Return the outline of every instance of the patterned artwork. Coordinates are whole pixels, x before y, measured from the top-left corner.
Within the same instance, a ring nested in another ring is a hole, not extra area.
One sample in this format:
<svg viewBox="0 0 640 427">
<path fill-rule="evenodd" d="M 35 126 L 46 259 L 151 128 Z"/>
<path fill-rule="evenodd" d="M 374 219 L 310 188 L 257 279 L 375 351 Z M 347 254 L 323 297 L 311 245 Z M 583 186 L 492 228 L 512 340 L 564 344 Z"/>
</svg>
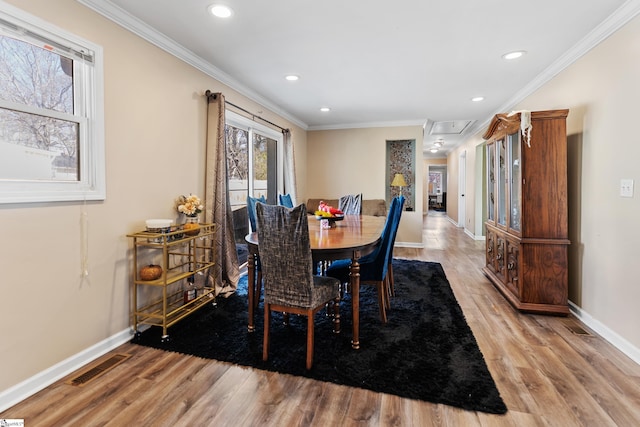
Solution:
<svg viewBox="0 0 640 427">
<path fill-rule="evenodd" d="M 387 193 L 387 202 L 390 203 L 391 199 L 399 194 L 399 187 L 391 187 L 391 183 L 395 174 L 400 173 L 404 176 L 407 186 L 402 188 L 402 194 L 406 197 L 405 206 L 405 210 L 413 211 L 415 206 L 415 140 L 387 140 L 387 169 L 386 173 Z"/>
<path fill-rule="evenodd" d="M 433 194 L 440 193 L 442 188 L 442 173 L 440 172 L 430 172 L 429 175 L 429 194 Z"/>
</svg>

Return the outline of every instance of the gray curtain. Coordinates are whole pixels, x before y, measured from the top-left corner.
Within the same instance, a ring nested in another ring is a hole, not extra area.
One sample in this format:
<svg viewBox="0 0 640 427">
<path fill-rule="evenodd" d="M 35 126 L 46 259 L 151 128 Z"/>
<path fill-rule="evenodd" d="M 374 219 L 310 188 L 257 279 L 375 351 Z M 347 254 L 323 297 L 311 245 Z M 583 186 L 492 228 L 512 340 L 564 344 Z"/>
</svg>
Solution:
<svg viewBox="0 0 640 427">
<path fill-rule="evenodd" d="M 220 93 L 215 94 L 207 92 L 208 103 L 207 114 L 206 168 L 205 189 L 205 219 L 207 223 L 215 223 L 217 227 L 213 244 L 215 245 L 215 266 L 210 274 L 215 288 L 215 295 L 227 296 L 236 291 L 239 278 L 239 270 L 232 218 L 232 214 L 227 187 L 226 158 L 225 129 L 225 97 Z"/>
<path fill-rule="evenodd" d="M 295 162 L 294 148 L 290 130 L 288 129 L 283 130 L 284 164 L 284 193 L 290 195 L 294 206 L 298 205 L 297 196 L 296 185 Z"/>
</svg>

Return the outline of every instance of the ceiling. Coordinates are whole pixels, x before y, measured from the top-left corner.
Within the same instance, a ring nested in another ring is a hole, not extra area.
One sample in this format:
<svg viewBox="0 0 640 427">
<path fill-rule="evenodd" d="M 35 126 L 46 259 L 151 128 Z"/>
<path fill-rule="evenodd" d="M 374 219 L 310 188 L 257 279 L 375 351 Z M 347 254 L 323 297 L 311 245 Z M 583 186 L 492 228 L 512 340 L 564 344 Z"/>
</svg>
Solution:
<svg viewBox="0 0 640 427">
<path fill-rule="evenodd" d="M 77 0 L 202 70 L 269 109 L 308 130 L 401 125 L 420 125 L 426 127 L 423 145 L 426 157 L 442 157 L 469 135 L 485 127 L 495 113 L 509 111 L 522 99 L 617 29 L 638 12 L 637 0 L 539 0 L 535 1 L 491 0 L 408 0 L 395 2 L 376 0 L 287 0 L 265 1 L 231 0 Z M 224 3 L 232 8 L 234 14 L 228 19 L 215 18 L 207 12 L 211 3 Z M 438 137 L 445 140 L 444 148 L 434 155 L 426 150 Z M 516 50 L 527 51 L 523 57 L 509 62 L 501 55 Z M 288 73 L 301 77 L 293 83 L 284 79 Z M 475 96 L 485 97 L 480 103 L 470 101 Z M 330 106 L 329 113 L 319 110 Z"/>
</svg>

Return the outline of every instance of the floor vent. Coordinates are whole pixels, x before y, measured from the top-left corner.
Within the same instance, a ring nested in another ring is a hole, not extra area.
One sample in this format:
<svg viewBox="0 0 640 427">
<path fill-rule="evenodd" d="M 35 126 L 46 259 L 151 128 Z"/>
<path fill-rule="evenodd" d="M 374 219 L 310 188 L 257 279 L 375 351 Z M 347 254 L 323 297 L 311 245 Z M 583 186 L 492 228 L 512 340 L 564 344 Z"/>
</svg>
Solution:
<svg viewBox="0 0 640 427">
<path fill-rule="evenodd" d="M 591 334 L 580 326 L 578 325 L 566 325 L 567 328 L 573 333 L 577 335 L 591 335 Z"/>
<path fill-rule="evenodd" d="M 92 367 L 67 381 L 67 384 L 78 386 L 83 386 L 107 372 L 130 357 L 130 354 L 115 354 L 101 362 L 96 366 Z"/>
</svg>

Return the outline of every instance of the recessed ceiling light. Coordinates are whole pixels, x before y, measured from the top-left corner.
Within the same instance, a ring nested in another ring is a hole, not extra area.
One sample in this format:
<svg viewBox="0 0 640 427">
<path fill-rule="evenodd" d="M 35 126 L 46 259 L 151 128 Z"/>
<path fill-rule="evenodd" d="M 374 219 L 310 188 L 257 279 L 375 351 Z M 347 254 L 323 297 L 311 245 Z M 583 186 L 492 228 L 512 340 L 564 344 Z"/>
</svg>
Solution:
<svg viewBox="0 0 640 427">
<path fill-rule="evenodd" d="M 521 57 L 527 52 L 523 51 L 515 51 L 504 54 L 502 57 L 503 59 L 510 60 L 516 59 Z"/>
<path fill-rule="evenodd" d="M 299 80 L 299 76 L 298 75 L 290 74 L 285 76 L 285 79 L 289 81 L 295 81 Z"/>
<path fill-rule="evenodd" d="M 209 8 L 210 13 L 215 16 L 221 18 L 229 18 L 233 13 L 232 9 L 225 5 L 219 4 L 212 4 Z"/>
<path fill-rule="evenodd" d="M 437 153 L 438 151 L 438 149 L 436 148 L 431 148 L 430 151 L 432 153 Z"/>
<path fill-rule="evenodd" d="M 479 102 L 484 100 L 484 97 L 480 96 L 475 97 L 471 98 L 471 101 L 475 102 Z"/>
<path fill-rule="evenodd" d="M 329 112 L 330 110 L 330 108 L 328 107 L 322 107 L 321 106 L 320 111 L 325 112 Z"/>
</svg>

